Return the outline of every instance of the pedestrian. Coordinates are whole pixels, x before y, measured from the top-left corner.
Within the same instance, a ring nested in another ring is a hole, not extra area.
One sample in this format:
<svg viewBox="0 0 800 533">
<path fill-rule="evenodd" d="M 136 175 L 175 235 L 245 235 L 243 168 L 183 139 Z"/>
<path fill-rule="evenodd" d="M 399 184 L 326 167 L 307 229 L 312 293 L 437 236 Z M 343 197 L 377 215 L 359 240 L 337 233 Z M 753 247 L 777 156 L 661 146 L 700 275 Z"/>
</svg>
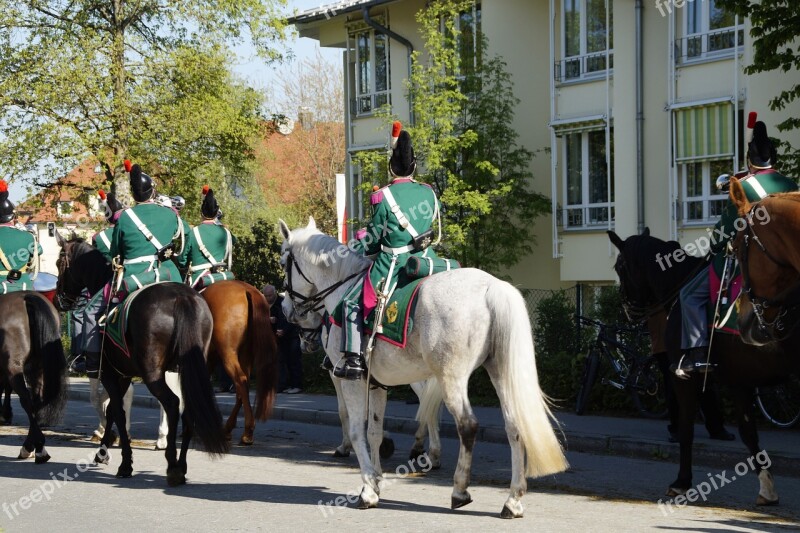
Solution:
<svg viewBox="0 0 800 533">
<path fill-rule="evenodd" d="M 294 394 L 301 393 L 303 389 L 302 355 L 298 327 L 287 321 L 282 308 L 283 296 L 279 295 L 274 285 L 266 285 L 261 289 L 270 307 L 271 322 L 277 341 L 280 366 L 278 391 L 288 394 Z"/>
</svg>

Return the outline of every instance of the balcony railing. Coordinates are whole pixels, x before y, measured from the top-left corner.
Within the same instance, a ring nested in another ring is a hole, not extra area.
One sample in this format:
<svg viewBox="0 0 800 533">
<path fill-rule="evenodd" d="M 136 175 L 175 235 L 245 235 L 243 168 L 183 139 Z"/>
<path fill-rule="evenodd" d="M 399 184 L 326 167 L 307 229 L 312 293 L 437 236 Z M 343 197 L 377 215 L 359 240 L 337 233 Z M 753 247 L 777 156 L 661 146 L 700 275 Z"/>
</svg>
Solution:
<svg viewBox="0 0 800 533">
<path fill-rule="evenodd" d="M 696 34 L 676 39 L 675 44 L 675 61 L 679 64 L 706 59 L 724 58 L 733 55 L 736 49 L 744 46 L 744 26 L 737 26 L 700 34 Z"/>
<path fill-rule="evenodd" d="M 567 229 L 592 228 L 607 226 L 609 219 L 609 210 L 612 222 L 615 218 L 615 208 L 613 203 L 603 203 L 601 204 L 593 204 L 581 206 L 571 206 L 559 209 L 558 217 L 559 225 Z"/>
<path fill-rule="evenodd" d="M 369 115 L 373 113 L 380 107 L 391 103 L 390 93 L 389 90 L 375 93 L 359 95 L 357 97 L 350 99 L 350 106 L 351 114 L 355 116 Z"/>
<path fill-rule="evenodd" d="M 555 81 L 559 82 L 572 81 L 584 79 L 590 79 L 604 76 L 606 69 L 606 51 L 579 56 L 575 56 L 563 59 L 556 62 L 554 72 Z M 613 69 L 613 50 L 608 53 L 609 70 Z"/>
</svg>

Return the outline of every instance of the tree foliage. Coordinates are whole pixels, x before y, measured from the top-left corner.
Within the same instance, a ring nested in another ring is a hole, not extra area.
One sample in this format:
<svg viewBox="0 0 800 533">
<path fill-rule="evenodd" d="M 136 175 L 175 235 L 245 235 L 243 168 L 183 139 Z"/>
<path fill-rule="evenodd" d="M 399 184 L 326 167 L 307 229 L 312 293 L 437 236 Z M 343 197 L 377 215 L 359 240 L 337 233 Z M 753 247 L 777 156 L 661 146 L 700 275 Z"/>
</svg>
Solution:
<svg viewBox="0 0 800 533">
<path fill-rule="evenodd" d="M 262 97 L 232 76 L 229 68 L 231 53 L 229 46 L 249 37 L 263 57 L 271 59 L 279 55 L 272 45 L 282 34 L 283 24 L 277 10 L 284 0 L 117 0 L 108 3 L 85 0 L 19 1 L 0 0 L 0 171 L 14 178 L 33 175 L 37 186 L 45 186 L 91 155 L 105 166 L 105 180 L 113 184 L 125 157 L 140 163 L 146 171 L 160 178 L 167 191 L 188 194 L 202 181 L 215 176 L 218 185 L 249 175 L 253 138 L 260 133 Z M 117 180 L 118 192 L 124 198 L 128 190 L 125 180 Z"/>
<path fill-rule="evenodd" d="M 456 19 L 471 11 L 473 1 L 445 0 L 430 3 L 416 15 L 425 46 L 425 54 L 415 52 L 408 86 L 415 122 L 406 127 L 412 137 L 419 167 L 418 179 L 430 183 L 439 194 L 443 207 L 444 234 L 442 247 L 445 254 L 456 258 L 465 266 L 474 266 L 494 273 L 517 262 L 532 250 L 534 219 L 550 210 L 547 197 L 530 190 L 531 173 L 529 167 L 533 153 L 518 144 L 518 135 L 512 126 L 515 108 L 520 101 L 514 96 L 513 80 L 502 57 L 487 58 L 487 39 L 473 29 L 470 35 L 457 31 Z M 359 154 L 358 159 L 365 181 L 370 185 L 385 176 L 386 153 L 378 151 Z"/>
<path fill-rule="evenodd" d="M 237 278 L 259 288 L 268 283 L 273 285 L 280 289 L 283 283 L 283 271 L 280 265 L 280 250 L 282 241 L 277 231 L 275 222 L 265 219 L 260 219 L 253 225 L 251 233 L 238 240 L 234 253 L 233 270 Z"/>
<path fill-rule="evenodd" d="M 800 35 L 800 11 L 795 0 L 717 0 L 717 5 L 744 18 L 750 18 L 754 52 L 751 64 L 745 68 L 745 72 L 750 75 L 777 70 L 786 73 L 793 72 L 797 81 L 796 73 L 800 70 L 800 53 L 798 39 Z M 800 147 L 793 147 L 787 142 L 781 142 L 782 152 L 780 167 L 783 173 L 795 177 L 800 176 Z M 796 83 L 789 88 L 781 92 L 770 100 L 770 109 L 774 111 L 784 111 L 789 104 L 800 98 L 800 83 Z M 800 128 L 800 117 L 789 116 L 776 126 L 779 131 L 784 132 Z"/>
</svg>

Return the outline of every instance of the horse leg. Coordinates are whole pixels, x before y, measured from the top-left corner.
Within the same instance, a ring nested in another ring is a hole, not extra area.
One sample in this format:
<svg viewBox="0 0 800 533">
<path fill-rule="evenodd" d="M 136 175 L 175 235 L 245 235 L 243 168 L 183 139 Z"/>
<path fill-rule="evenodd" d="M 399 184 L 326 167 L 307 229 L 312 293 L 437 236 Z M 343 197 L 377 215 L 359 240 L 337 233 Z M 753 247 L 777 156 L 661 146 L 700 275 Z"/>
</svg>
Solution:
<svg viewBox="0 0 800 533">
<path fill-rule="evenodd" d="M 694 434 L 694 424 L 697 408 L 697 398 L 702 381 L 702 376 L 687 380 L 679 379 L 671 375 L 673 385 L 678 405 L 678 425 L 677 429 L 680 453 L 678 478 L 670 484 L 667 493 L 668 498 L 684 494 L 691 487 L 692 479 L 692 450 Z"/>
<path fill-rule="evenodd" d="M 225 424 L 225 430 L 227 438 L 229 439 L 237 420 L 239 409 L 244 407 L 244 430 L 240 441 L 240 445 L 252 445 L 254 442 L 254 437 L 255 419 L 250 401 L 249 392 L 249 369 L 246 371 L 240 366 L 238 354 L 231 349 L 227 349 L 221 357 L 225 371 L 231 378 L 236 389 L 236 403 L 231 414 Z"/>
<path fill-rule="evenodd" d="M 341 385 L 342 381 L 338 378 L 334 377 L 332 373 L 329 373 L 337 395 L 337 400 L 338 412 L 341 424 L 343 437 L 342 442 L 334 451 L 334 457 L 348 457 L 353 449 L 349 434 L 349 418 L 347 408 L 344 399 Z"/>
<path fill-rule="evenodd" d="M 378 476 L 379 487 L 382 480 L 382 474 L 381 459 L 383 456 L 383 446 L 386 439 L 383 429 L 383 423 L 387 399 L 387 390 L 381 387 L 377 387 L 369 391 L 369 407 L 368 428 L 367 433 L 371 459 L 373 467 Z M 392 451 L 394 446 L 392 441 Z"/>
<path fill-rule="evenodd" d="M 180 455 L 178 459 L 178 468 L 181 474 L 181 478 L 178 478 L 179 483 L 174 484 L 186 484 L 186 479 L 185 477 L 188 469 L 187 462 L 187 455 L 189 446 L 192 436 L 192 422 L 189 418 L 188 414 L 185 412 L 181 415 L 182 419 L 182 428 L 183 426 L 182 441 Z"/>
<path fill-rule="evenodd" d="M 467 396 L 467 378 L 459 382 L 449 384 L 443 383 L 444 401 L 446 406 L 453 416 L 456 424 L 460 442 L 459 458 L 454 476 L 454 487 L 451 499 L 451 509 L 456 509 L 465 506 L 473 501 L 467 489 L 470 482 L 472 455 L 478 428 L 478 422 L 473 412 Z"/>
<path fill-rule="evenodd" d="M 160 407 L 160 421 L 158 431 L 158 437 L 155 446 L 156 450 L 167 450 L 167 440 L 169 432 L 169 419 L 163 405 Z M 183 410 L 183 400 L 180 388 L 179 375 L 177 372 L 166 371 L 164 375 L 165 382 L 169 388 L 179 399 L 179 407 L 181 413 Z"/>
<path fill-rule="evenodd" d="M 38 423 L 37 416 L 37 411 L 34 405 L 34 401 L 30 394 L 23 373 L 15 374 L 11 379 L 11 385 L 18 396 L 22 407 L 29 419 L 29 431 L 18 455 L 18 459 L 27 459 L 34 455 L 36 464 L 46 463 L 50 458 L 44 446 L 45 442 L 45 438 Z"/>
<path fill-rule="evenodd" d="M 122 460 L 115 477 L 122 478 L 128 478 L 132 476 L 133 469 L 132 451 L 126 418 L 127 418 L 123 404 L 123 391 L 127 392 L 131 384 L 131 379 L 126 377 L 112 378 L 108 379 L 103 379 L 103 384 L 108 393 L 110 401 L 109 408 L 107 414 L 107 422 L 106 431 L 103 438 L 103 443 L 109 447 L 113 442 L 113 436 L 109 437 L 111 430 L 111 424 L 113 420 L 119 432 L 119 443 L 121 450 Z"/>
<path fill-rule="evenodd" d="M 415 435 L 415 443 L 412 449 L 410 459 L 416 459 L 425 453 L 422 441 L 425 437 L 426 429 L 429 434 L 429 443 L 426 461 L 429 468 L 435 470 L 441 468 L 441 443 L 439 431 L 439 416 L 442 399 L 441 387 L 435 377 L 423 382 L 418 382 L 410 385 L 420 399 L 420 404 L 416 417 L 420 424 Z M 423 453 L 415 455 L 418 450 Z"/>
<path fill-rule="evenodd" d="M 768 466 L 772 465 L 766 450 L 762 449 L 759 443 L 754 403 L 755 397 L 755 390 L 751 387 L 744 388 L 732 388 L 734 395 L 734 401 L 737 409 L 739 434 L 742 441 L 747 447 L 751 455 L 748 462 L 753 469 L 757 468 L 760 488 L 756 503 L 760 506 L 779 505 L 779 496 L 774 486 L 774 480 Z"/>
<path fill-rule="evenodd" d="M 417 431 L 415 433 L 415 440 L 409 455 L 409 460 L 414 460 L 416 459 L 425 453 L 425 449 L 424 442 L 428 432 L 428 428 L 425 422 L 420 421 Z M 424 391 L 424 382 L 415 382 L 410 385 L 415 394 L 421 399 Z"/>
<path fill-rule="evenodd" d="M 351 381 L 347 380 L 341 382 L 342 393 L 349 417 L 349 435 L 354 450 L 357 456 L 362 477 L 363 485 L 359 498 L 358 507 L 362 509 L 377 507 L 379 499 L 379 472 L 375 471 L 367 446 L 365 435 L 365 430 L 367 415 L 365 403 L 365 396 L 367 384 L 364 380 Z"/>
<path fill-rule="evenodd" d="M 147 383 L 148 389 L 161 405 L 167 420 L 165 451 L 165 457 L 168 463 L 167 472 L 167 481 L 170 486 L 176 486 L 186 481 L 178 464 L 176 443 L 178 422 L 180 415 L 181 398 L 176 395 L 170 383 L 178 374 L 167 372 L 163 378 Z M 168 374 L 175 374 L 169 377 Z"/>
<path fill-rule="evenodd" d="M 8 376 L 3 375 L 2 380 L 2 392 L 4 396 L 2 411 L 0 414 L 0 425 L 8 425 L 12 423 L 13 417 L 11 403 L 11 397 L 12 387 L 10 382 L 7 377 Z"/>
</svg>

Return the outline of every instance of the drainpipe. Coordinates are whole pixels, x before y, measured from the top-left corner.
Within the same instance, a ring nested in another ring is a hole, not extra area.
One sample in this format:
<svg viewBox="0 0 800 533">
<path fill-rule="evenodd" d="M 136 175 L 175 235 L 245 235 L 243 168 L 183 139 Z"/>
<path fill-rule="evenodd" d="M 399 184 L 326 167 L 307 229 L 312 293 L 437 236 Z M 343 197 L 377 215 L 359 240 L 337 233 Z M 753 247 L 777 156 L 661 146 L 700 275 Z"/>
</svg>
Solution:
<svg viewBox="0 0 800 533">
<path fill-rule="evenodd" d="M 402 44 L 407 48 L 408 79 L 411 80 L 412 68 L 412 55 L 414 48 L 411 42 L 404 37 L 381 25 L 377 22 L 370 18 L 369 11 L 369 7 L 362 7 L 363 21 L 377 32 L 397 41 Z M 409 93 L 409 121 L 410 125 L 414 125 L 414 116 L 412 96 Z"/>
<path fill-rule="evenodd" d="M 638 215 L 637 234 L 644 232 L 645 224 L 644 166 L 643 139 L 643 125 L 644 120 L 643 111 L 643 60 L 642 15 L 643 7 L 642 0 L 636 0 L 635 5 L 635 58 L 636 78 L 635 82 L 636 104 L 636 136 L 637 200 L 637 211 Z"/>
</svg>

